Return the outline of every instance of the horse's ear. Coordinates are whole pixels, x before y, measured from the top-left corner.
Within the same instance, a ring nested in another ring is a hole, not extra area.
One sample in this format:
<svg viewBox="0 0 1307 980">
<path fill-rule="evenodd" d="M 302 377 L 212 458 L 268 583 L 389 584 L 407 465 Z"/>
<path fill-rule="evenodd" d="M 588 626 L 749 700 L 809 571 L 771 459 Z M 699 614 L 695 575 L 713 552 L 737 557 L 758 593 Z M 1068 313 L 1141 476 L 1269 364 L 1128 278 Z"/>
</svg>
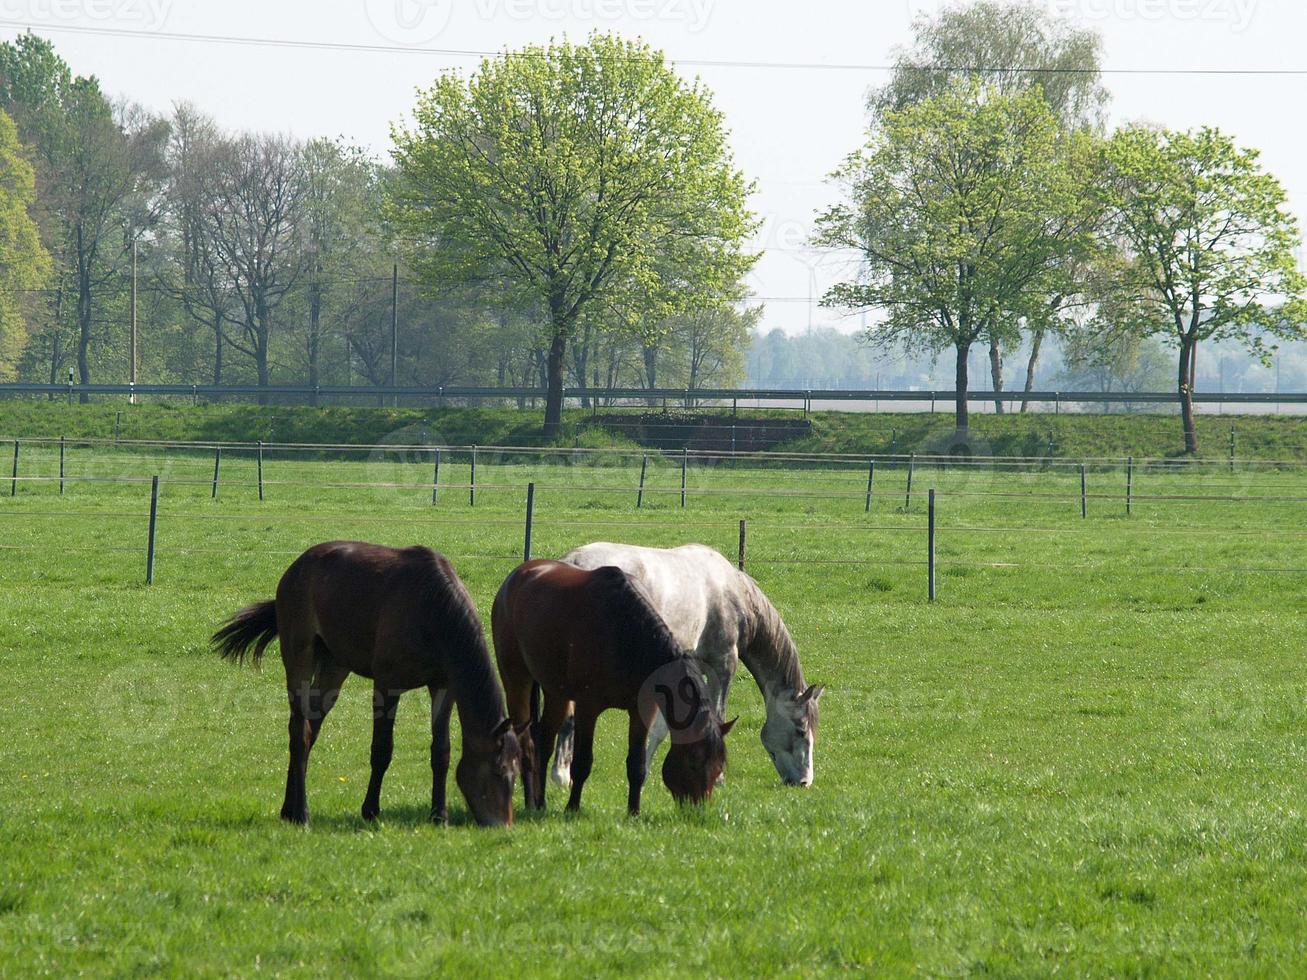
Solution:
<svg viewBox="0 0 1307 980">
<path fill-rule="evenodd" d="M 822 684 L 810 685 L 798 698 L 800 703 L 805 704 L 809 702 L 817 702 L 826 689 L 826 685 Z"/>
<path fill-rule="evenodd" d="M 721 724 L 720 727 L 720 734 L 724 737 L 728 734 L 739 719 L 739 715 L 729 721 Z"/>
<path fill-rule="evenodd" d="M 491 737 L 495 739 L 500 739 L 512 729 L 511 719 L 505 717 L 501 722 L 491 733 Z"/>
</svg>

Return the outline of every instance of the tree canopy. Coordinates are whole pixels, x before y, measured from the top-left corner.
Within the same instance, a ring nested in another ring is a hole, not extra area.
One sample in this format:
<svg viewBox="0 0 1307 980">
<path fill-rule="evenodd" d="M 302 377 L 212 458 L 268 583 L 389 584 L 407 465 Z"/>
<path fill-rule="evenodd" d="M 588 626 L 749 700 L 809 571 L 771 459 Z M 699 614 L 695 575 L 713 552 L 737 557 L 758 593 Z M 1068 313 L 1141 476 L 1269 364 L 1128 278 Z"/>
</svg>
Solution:
<svg viewBox="0 0 1307 980">
<path fill-rule="evenodd" d="M 658 52 L 642 44 L 596 34 L 585 45 L 532 46 L 484 61 L 470 79 L 447 73 L 419 98 L 411 128 L 396 128 L 394 157 L 399 173 L 392 212 L 397 227 L 412 242 L 415 266 L 432 288 L 476 280 L 499 283 L 523 308 L 539 310 L 546 337 L 546 434 L 554 435 L 560 423 L 564 353 L 580 321 L 597 307 L 624 312 L 652 339 L 670 315 L 685 309 L 686 298 L 733 290 L 752 261 L 742 250 L 754 222 L 747 206 L 748 184 L 733 163 L 722 118 L 702 85 L 679 78 Z"/>
</svg>

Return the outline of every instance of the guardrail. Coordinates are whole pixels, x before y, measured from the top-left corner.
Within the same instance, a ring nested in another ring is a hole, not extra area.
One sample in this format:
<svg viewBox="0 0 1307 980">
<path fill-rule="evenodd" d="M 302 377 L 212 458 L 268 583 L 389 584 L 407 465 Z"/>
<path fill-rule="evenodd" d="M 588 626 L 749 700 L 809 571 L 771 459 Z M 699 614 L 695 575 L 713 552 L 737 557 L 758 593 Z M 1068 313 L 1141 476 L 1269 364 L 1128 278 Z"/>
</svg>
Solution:
<svg viewBox="0 0 1307 980">
<path fill-rule="evenodd" d="M 358 386 L 163 384 L 52 384 L 17 382 L 0 384 L 0 395 L 49 395 L 73 397 L 92 395 L 224 397 L 233 396 L 320 398 L 463 399 L 467 398 L 544 399 L 547 393 L 542 388 L 475 386 Z M 802 402 L 806 411 L 813 402 L 954 402 L 958 396 L 955 390 L 845 389 L 570 387 L 564 389 L 564 401 L 663 401 L 690 404 L 697 402 Z M 1024 402 L 1060 404 L 1179 403 L 1176 392 L 1029 391 L 970 390 L 965 397 L 969 403 Z M 1195 392 L 1192 401 L 1203 404 L 1307 404 L 1307 392 L 1261 392 L 1251 393 Z"/>
</svg>

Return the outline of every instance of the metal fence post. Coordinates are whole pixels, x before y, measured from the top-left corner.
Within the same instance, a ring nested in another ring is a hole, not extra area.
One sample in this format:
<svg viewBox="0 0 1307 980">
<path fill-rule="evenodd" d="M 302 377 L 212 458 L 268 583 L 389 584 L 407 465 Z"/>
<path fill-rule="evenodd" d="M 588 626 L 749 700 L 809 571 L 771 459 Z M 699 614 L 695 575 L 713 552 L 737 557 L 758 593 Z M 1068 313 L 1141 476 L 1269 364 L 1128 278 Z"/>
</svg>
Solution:
<svg viewBox="0 0 1307 980">
<path fill-rule="evenodd" d="M 646 453 L 642 458 L 637 496 L 637 509 L 642 508 L 642 503 L 645 484 L 648 457 Z"/>
<path fill-rule="evenodd" d="M 1231 472 L 1234 472 L 1235 462 L 1236 443 L 1235 428 L 1232 424 L 1230 432 L 1229 451 L 1229 467 Z"/>
<path fill-rule="evenodd" d="M 152 477 L 150 510 L 147 546 L 147 557 L 146 584 L 152 584 L 154 579 L 155 548 L 156 536 L 159 477 L 156 475 Z"/>
<path fill-rule="evenodd" d="M 1082 462 L 1079 467 L 1080 473 L 1081 495 L 1081 505 L 1082 519 L 1087 518 L 1087 497 L 1086 466 Z"/>
<path fill-rule="evenodd" d="M 59 473 L 59 493 L 63 496 L 65 484 L 65 437 L 61 435 L 60 440 Z"/>
<path fill-rule="evenodd" d="M 263 443 L 260 439 L 257 444 L 257 468 L 258 498 L 261 503 L 264 499 L 263 470 Z"/>
<path fill-rule="evenodd" d="M 928 598 L 930 602 L 934 602 L 936 597 L 936 527 L 935 488 L 930 488 L 928 492 Z"/>
<path fill-rule="evenodd" d="M 477 445 L 472 445 L 471 450 L 469 493 L 469 506 L 475 506 L 476 467 L 477 461 Z"/>
<path fill-rule="evenodd" d="M 532 554 L 532 539 L 535 486 L 534 482 L 529 482 L 527 489 L 523 561 L 530 561 Z"/>
<path fill-rule="evenodd" d="M 434 466 L 432 490 L 432 505 L 437 504 L 441 457 L 441 450 L 437 447 L 434 451 Z"/>
<path fill-rule="evenodd" d="M 868 469 L 868 474 L 866 492 L 865 508 L 864 513 L 869 513 L 871 504 L 873 490 L 875 461 L 870 459 Z"/>
<path fill-rule="evenodd" d="M 741 572 L 745 570 L 746 554 L 746 521 L 742 518 L 739 522 L 738 555 L 738 568 Z"/>
<path fill-rule="evenodd" d="M 688 447 L 683 449 L 681 471 L 681 483 L 680 504 L 681 508 L 685 508 L 686 498 L 687 472 L 688 462 Z"/>
<path fill-rule="evenodd" d="M 221 446 L 215 447 L 214 467 L 212 483 L 211 499 L 216 499 L 219 483 L 220 466 L 221 456 Z"/>
<path fill-rule="evenodd" d="M 905 510 L 910 509 L 912 494 L 913 475 L 915 462 L 915 452 L 910 454 L 908 465 L 906 487 Z"/>
<path fill-rule="evenodd" d="M 1127 458 L 1126 483 L 1126 508 L 1127 516 L 1130 516 L 1132 511 L 1132 491 L 1133 469 L 1133 456 Z"/>
<path fill-rule="evenodd" d="M 14 439 L 14 446 L 12 466 L 11 489 L 11 496 L 16 496 L 16 490 L 19 467 L 20 440 Z"/>
</svg>

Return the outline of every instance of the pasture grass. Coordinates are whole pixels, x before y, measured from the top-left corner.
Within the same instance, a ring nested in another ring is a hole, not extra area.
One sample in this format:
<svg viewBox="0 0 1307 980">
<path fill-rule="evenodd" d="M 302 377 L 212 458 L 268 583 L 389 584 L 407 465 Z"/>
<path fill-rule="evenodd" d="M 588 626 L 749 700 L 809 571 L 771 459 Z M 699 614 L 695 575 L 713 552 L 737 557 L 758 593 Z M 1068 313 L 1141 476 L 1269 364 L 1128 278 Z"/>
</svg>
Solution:
<svg viewBox="0 0 1307 980">
<path fill-rule="evenodd" d="M 1112 467 L 1090 471 L 1089 520 L 1081 520 L 1078 471 L 1059 468 L 919 467 L 910 508 L 902 469 L 880 470 L 870 515 L 864 512 L 862 468 L 692 468 L 684 511 L 675 466 L 652 463 L 645 507 L 635 510 L 632 466 L 552 465 L 482 457 L 475 508 L 467 500 L 468 460 L 445 460 L 439 503 L 431 505 L 429 460 L 376 455 L 352 462 L 269 453 L 261 504 L 249 455 L 231 454 L 217 500 L 210 499 L 211 456 L 136 448 L 74 452 L 62 497 L 53 447 L 32 446 L 15 496 L 0 496 L 0 793 L 0 973 L 157 975 L 715 974 L 1277 975 L 1297 973 L 1307 956 L 1307 695 L 1303 509 L 1307 474 L 1297 469 L 1139 467 L 1132 516 L 1124 515 L 1124 475 Z M 624 720 L 605 714 L 582 814 L 567 819 L 552 785 L 548 813 L 499 832 L 472 827 L 450 778 L 451 827 L 429 826 L 427 695 L 403 699 L 379 825 L 357 816 L 367 778 L 370 695 L 355 677 L 326 724 L 309 773 L 310 828 L 285 827 L 277 818 L 285 772 L 285 695 L 275 654 L 260 674 L 219 661 L 206 638 L 235 607 L 271 595 L 281 570 L 308 544 L 338 536 L 430 545 L 449 555 L 486 615 L 497 584 L 521 557 L 523 484 L 538 482 L 534 553 L 549 556 L 598 538 L 662 545 L 701 540 L 735 557 L 738 518 L 748 519 L 749 568 L 787 619 L 810 681 L 826 682 L 812 789 L 781 787 L 757 738 L 763 703 L 744 670 L 736 681 L 728 779 L 706 809 L 679 811 L 653 775 L 639 819 L 625 817 Z M 939 600 L 925 602 L 925 490 L 938 488 Z M 162 474 L 155 585 L 143 585 L 149 474 Z"/>
</svg>

